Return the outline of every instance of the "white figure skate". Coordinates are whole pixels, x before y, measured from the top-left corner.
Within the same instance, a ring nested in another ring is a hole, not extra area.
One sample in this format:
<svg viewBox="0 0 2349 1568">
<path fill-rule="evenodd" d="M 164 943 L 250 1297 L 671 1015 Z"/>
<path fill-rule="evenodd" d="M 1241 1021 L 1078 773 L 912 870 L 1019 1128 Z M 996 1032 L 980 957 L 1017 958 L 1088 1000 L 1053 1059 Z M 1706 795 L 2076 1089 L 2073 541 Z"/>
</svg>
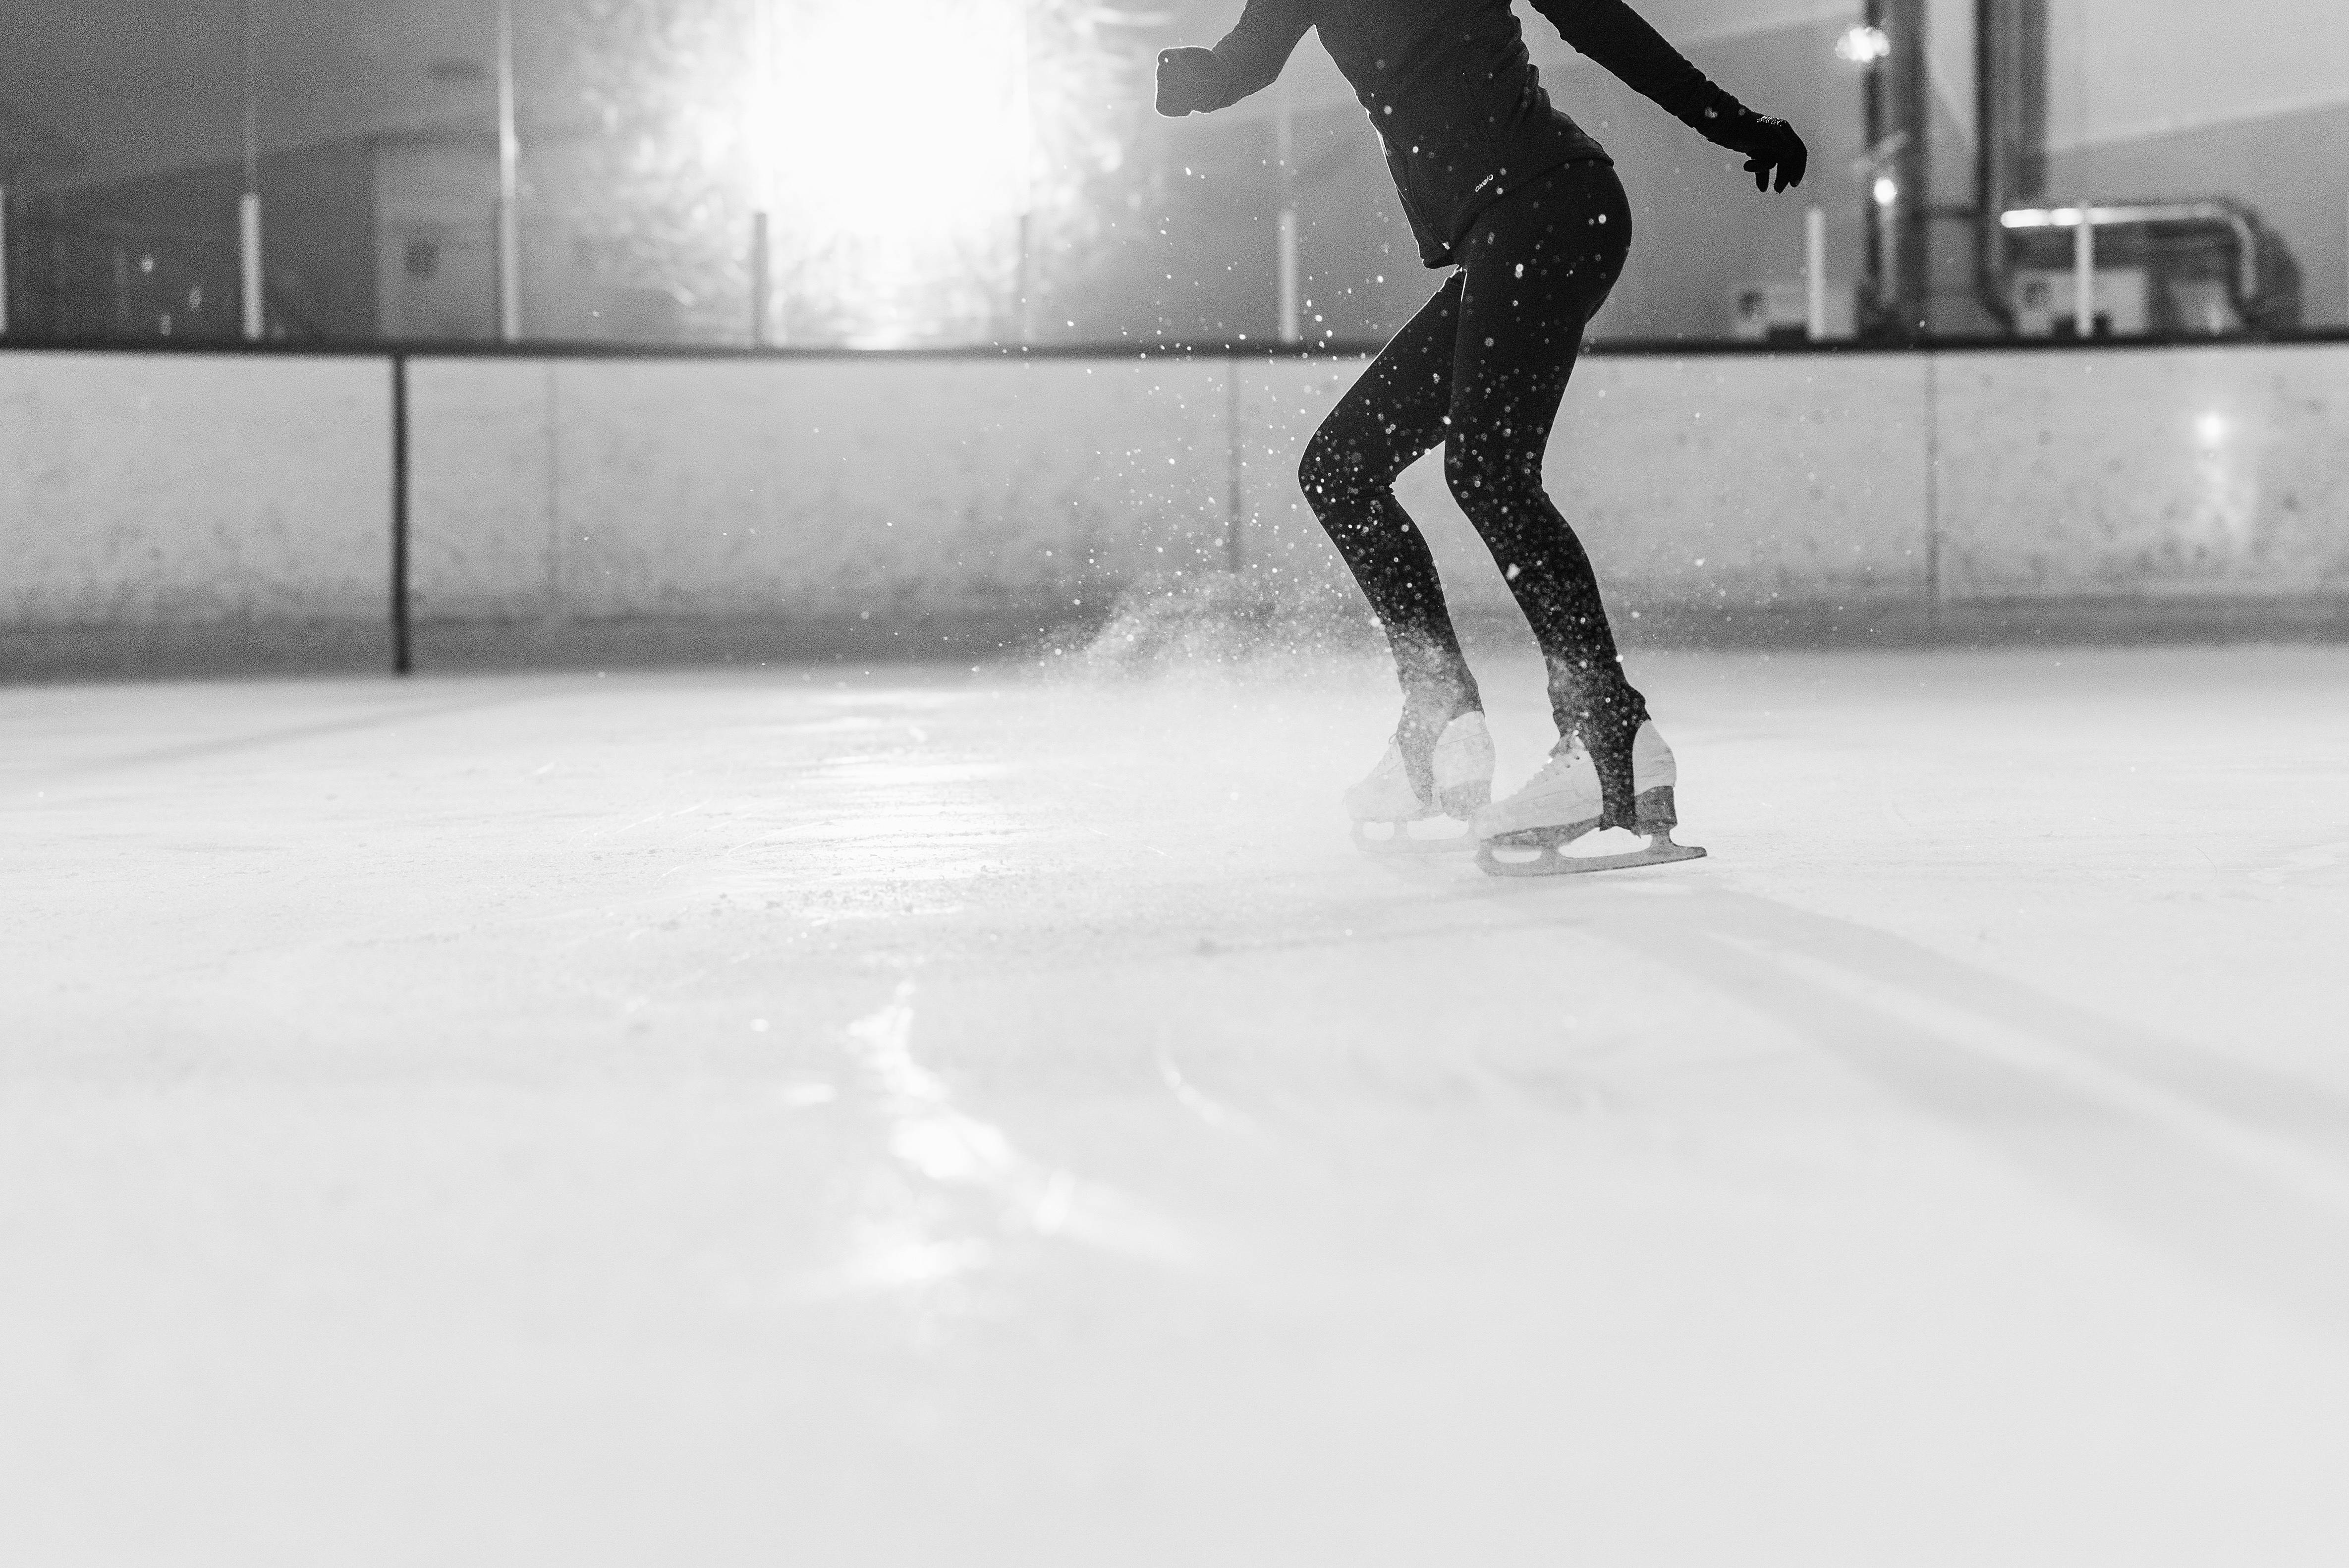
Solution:
<svg viewBox="0 0 2349 1568">
<path fill-rule="evenodd" d="M 1577 856 L 1565 853 L 1566 846 L 1599 827 L 1603 817 L 1602 788 L 1595 764 L 1578 738 L 1560 742 L 1550 761 L 1518 792 L 1478 813 L 1471 825 L 1479 841 L 1479 866 L 1497 876 L 1547 876 L 1668 863 L 1705 856 L 1705 849 L 1674 843 L 1676 767 L 1674 757 L 1651 722 L 1641 722 L 1631 747 L 1636 831 L 1649 839 L 1645 849 L 1622 853 Z"/>
<path fill-rule="evenodd" d="M 1398 743 L 1392 740 L 1370 775 L 1345 793 L 1356 847 L 1373 854 L 1435 853 L 1475 849 L 1478 839 L 1470 828 L 1421 838 L 1410 832 L 1411 824 L 1447 818 L 1464 824 L 1490 802 L 1495 753 L 1481 712 L 1472 711 L 1453 718 L 1439 736 L 1433 758 L 1434 799 L 1416 794 Z"/>
</svg>

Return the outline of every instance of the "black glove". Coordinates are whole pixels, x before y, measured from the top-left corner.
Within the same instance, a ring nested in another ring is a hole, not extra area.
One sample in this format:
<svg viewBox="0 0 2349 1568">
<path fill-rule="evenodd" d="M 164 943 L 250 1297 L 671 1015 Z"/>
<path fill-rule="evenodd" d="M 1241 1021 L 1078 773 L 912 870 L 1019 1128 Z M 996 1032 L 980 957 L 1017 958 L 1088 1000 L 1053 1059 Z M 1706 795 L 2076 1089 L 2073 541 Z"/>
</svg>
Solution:
<svg viewBox="0 0 2349 1568">
<path fill-rule="evenodd" d="M 1718 144 L 1747 155 L 1744 170 L 1755 177 L 1757 191 L 1769 191 L 1775 170 L 1776 191 L 1782 192 L 1801 183 L 1807 167 L 1807 147 L 1790 125 L 1782 119 L 1748 113 L 1731 118 L 1727 126 L 1711 135 Z"/>
<path fill-rule="evenodd" d="M 1161 50 L 1157 64 L 1156 111 L 1163 116 L 1180 117 L 1204 108 L 1213 100 L 1222 84 L 1222 65 L 1211 50 L 1195 46 Z"/>
</svg>

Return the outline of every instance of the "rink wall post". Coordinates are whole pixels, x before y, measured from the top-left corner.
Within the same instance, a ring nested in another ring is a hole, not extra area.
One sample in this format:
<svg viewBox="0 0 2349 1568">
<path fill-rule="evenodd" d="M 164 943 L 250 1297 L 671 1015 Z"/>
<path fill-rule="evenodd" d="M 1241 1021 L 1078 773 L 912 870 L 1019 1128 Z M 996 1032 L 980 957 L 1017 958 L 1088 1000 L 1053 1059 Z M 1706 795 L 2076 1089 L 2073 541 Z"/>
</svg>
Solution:
<svg viewBox="0 0 2349 1568">
<path fill-rule="evenodd" d="M 390 455 L 390 560 L 389 610 L 393 674 L 405 676 L 413 671 L 409 553 L 410 523 L 409 365 L 405 355 L 394 354 L 389 363 L 391 410 Z"/>
<path fill-rule="evenodd" d="M 1942 449 L 1940 396 L 1940 356 L 1930 352 L 1923 356 L 1924 431 L 1927 459 L 1924 476 L 1922 592 L 1929 634 L 1938 638 L 1940 629 L 1940 470 Z"/>
</svg>

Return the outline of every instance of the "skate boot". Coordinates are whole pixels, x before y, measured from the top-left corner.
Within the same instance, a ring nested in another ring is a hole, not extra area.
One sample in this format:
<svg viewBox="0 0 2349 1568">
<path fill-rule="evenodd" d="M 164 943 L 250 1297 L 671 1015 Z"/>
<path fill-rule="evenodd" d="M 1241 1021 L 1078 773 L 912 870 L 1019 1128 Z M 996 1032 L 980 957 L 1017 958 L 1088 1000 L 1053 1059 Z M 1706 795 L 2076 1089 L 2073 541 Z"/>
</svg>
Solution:
<svg viewBox="0 0 2349 1568">
<path fill-rule="evenodd" d="M 1676 765 L 1671 750 L 1651 721 L 1641 721 L 1631 743 L 1633 821 L 1624 824 L 1649 840 L 1645 849 L 1616 854 L 1571 856 L 1565 846 L 1606 824 L 1606 807 L 1599 770 L 1578 737 L 1561 739 L 1547 764 L 1521 790 L 1477 813 L 1471 826 L 1479 841 L 1479 865 L 1490 874 L 1501 876 L 1546 876 L 1666 863 L 1702 857 L 1704 849 L 1674 843 Z"/>
<path fill-rule="evenodd" d="M 1469 850 L 1477 846 L 1475 833 L 1464 828 L 1423 837 L 1410 832 L 1410 824 L 1446 818 L 1464 824 L 1490 801 L 1495 751 L 1481 712 L 1473 710 L 1454 717 L 1440 733 L 1432 756 L 1432 794 L 1423 795 L 1415 786 L 1399 739 L 1392 739 L 1371 774 L 1346 792 L 1345 801 L 1357 847 L 1372 854 L 1431 853 Z"/>
</svg>

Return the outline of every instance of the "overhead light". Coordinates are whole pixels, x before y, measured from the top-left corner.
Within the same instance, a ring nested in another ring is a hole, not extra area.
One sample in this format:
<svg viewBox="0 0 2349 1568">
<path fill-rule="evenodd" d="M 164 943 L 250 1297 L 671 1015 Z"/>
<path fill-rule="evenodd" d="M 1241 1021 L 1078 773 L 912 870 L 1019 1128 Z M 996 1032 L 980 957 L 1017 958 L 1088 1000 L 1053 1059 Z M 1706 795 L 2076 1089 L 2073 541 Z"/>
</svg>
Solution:
<svg viewBox="0 0 2349 1568">
<path fill-rule="evenodd" d="M 1891 51 L 1891 41 L 1885 29 L 1870 25 L 1859 25 L 1849 29 L 1840 36 L 1834 47 L 1838 57 L 1856 65 L 1871 66 L 1888 57 Z"/>
<path fill-rule="evenodd" d="M 1873 199 L 1879 207 L 1890 208 L 1898 201 L 1899 192 L 1898 183 L 1890 175 L 1883 175 L 1877 178 L 1872 188 Z"/>
</svg>

